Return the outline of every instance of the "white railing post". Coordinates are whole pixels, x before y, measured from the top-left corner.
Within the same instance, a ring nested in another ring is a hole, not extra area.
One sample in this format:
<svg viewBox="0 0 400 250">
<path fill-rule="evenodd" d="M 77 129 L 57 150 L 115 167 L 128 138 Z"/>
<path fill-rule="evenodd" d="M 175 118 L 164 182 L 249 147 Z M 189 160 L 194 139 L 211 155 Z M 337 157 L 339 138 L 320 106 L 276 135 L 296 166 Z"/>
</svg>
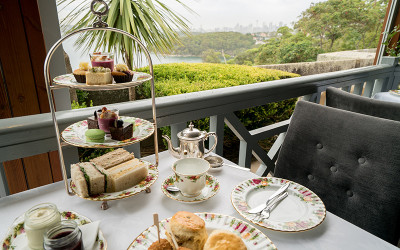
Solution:
<svg viewBox="0 0 400 250">
<path fill-rule="evenodd" d="M 210 116 L 210 132 L 214 132 L 217 134 L 218 138 L 218 142 L 216 147 L 213 152 L 221 156 L 223 156 L 224 127 L 225 123 L 224 122 L 224 117 L 225 116 L 221 115 Z M 210 137 L 209 140 L 209 146 L 210 148 L 213 144 L 214 146 L 215 141 L 214 137 Z"/>
</svg>

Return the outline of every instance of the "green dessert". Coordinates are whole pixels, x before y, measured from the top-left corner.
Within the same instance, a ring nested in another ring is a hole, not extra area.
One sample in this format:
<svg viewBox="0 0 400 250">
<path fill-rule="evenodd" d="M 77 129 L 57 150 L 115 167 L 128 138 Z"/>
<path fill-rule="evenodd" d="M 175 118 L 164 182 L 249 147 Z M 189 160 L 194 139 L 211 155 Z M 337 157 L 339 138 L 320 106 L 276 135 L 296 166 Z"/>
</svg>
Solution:
<svg viewBox="0 0 400 250">
<path fill-rule="evenodd" d="M 85 132 L 86 142 L 104 143 L 105 132 L 103 130 L 99 129 L 89 129 Z"/>
</svg>

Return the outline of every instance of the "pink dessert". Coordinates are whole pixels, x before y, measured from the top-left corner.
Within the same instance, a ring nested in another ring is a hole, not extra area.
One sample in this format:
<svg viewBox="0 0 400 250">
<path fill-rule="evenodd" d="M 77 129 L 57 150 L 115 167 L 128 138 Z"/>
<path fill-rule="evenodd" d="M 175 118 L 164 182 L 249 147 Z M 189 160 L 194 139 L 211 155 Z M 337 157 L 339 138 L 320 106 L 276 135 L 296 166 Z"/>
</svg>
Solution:
<svg viewBox="0 0 400 250">
<path fill-rule="evenodd" d="M 114 57 L 113 53 L 99 52 L 94 52 L 91 54 L 90 55 L 92 67 L 100 67 L 109 68 L 112 72 L 114 69 Z"/>
<path fill-rule="evenodd" d="M 109 110 L 105 107 L 103 107 L 101 111 L 102 112 L 97 111 L 98 123 L 99 129 L 100 129 L 107 133 L 110 133 L 110 126 L 112 126 L 114 124 L 115 120 L 118 120 L 118 115 L 119 111 L 115 109 L 111 110 Z"/>
</svg>

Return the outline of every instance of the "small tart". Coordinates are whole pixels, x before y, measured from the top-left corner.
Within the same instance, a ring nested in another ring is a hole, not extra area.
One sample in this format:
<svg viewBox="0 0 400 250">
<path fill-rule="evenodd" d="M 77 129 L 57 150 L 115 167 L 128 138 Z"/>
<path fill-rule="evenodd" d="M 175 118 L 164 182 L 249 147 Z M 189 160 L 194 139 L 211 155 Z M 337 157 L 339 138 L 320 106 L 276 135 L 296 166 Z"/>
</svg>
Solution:
<svg viewBox="0 0 400 250">
<path fill-rule="evenodd" d="M 90 69 L 92 67 L 90 67 L 88 62 L 80 62 L 79 67 L 79 68 L 73 71 L 73 74 L 75 78 L 78 83 L 85 83 L 86 81 L 86 74 Z"/>
<path fill-rule="evenodd" d="M 128 82 L 132 81 L 133 77 L 133 71 L 129 70 L 128 66 L 124 64 L 118 64 L 114 67 L 114 71 L 112 73 L 113 79 L 114 77 L 115 82 L 120 83 Z"/>
</svg>

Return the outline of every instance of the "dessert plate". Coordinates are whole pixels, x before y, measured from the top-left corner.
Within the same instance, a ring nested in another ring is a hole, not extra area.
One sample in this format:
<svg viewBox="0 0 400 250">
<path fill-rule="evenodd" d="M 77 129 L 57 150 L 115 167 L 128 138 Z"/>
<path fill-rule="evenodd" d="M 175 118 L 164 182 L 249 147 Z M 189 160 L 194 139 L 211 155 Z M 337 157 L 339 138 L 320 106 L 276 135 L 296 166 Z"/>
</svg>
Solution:
<svg viewBox="0 0 400 250">
<path fill-rule="evenodd" d="M 58 85 L 90 91 L 91 90 L 111 90 L 124 89 L 128 87 L 132 87 L 137 86 L 148 80 L 152 79 L 152 76 L 150 74 L 139 72 L 134 72 L 134 74 L 133 78 L 131 82 L 119 83 L 112 82 L 114 83 L 112 84 L 100 85 L 86 85 L 86 83 L 78 83 L 75 79 L 74 75 L 72 74 L 67 74 L 58 76 L 53 79 L 53 83 L 57 85 Z"/>
<path fill-rule="evenodd" d="M 176 180 L 175 175 L 172 175 L 165 179 L 161 186 L 161 188 L 164 194 L 168 197 L 174 200 L 185 203 L 197 203 L 202 202 L 209 199 L 215 195 L 219 190 L 219 182 L 214 176 L 210 175 L 206 175 L 206 185 L 202 192 L 199 196 L 193 197 L 187 197 L 182 195 L 181 192 L 171 192 L 165 189 L 169 186 L 174 185 Z"/>
<path fill-rule="evenodd" d="M 88 128 L 87 120 L 80 121 L 73 124 L 67 127 L 61 134 L 61 138 L 67 143 L 76 146 L 86 148 L 110 148 L 121 147 L 129 145 L 143 140 L 151 136 L 154 132 L 154 127 L 153 123 L 143 119 L 134 117 L 120 116 L 120 119 L 124 120 L 124 122 L 132 122 L 136 129 L 133 131 L 133 135 L 130 139 L 119 141 L 111 139 L 110 135 L 106 135 L 105 140 L 103 143 L 86 142 L 85 133 Z"/>
<path fill-rule="evenodd" d="M 28 242 L 25 231 L 24 226 L 24 214 L 17 218 L 9 228 L 5 238 L 1 244 L 3 249 L 7 250 L 10 249 L 16 250 L 21 249 L 28 249 Z M 91 221 L 90 219 L 84 216 L 72 211 L 60 211 L 62 220 L 72 220 L 76 221 L 78 225 L 82 225 L 90 223 Z M 107 249 L 107 243 L 101 230 L 99 229 L 96 241 L 93 250 L 102 250 Z"/>
<path fill-rule="evenodd" d="M 122 191 L 110 193 L 103 193 L 87 197 L 83 197 L 77 194 L 75 184 L 71 181 L 70 185 L 72 190 L 75 194 L 76 195 L 84 199 L 89 200 L 98 201 L 102 201 L 117 200 L 127 198 L 135 195 L 141 192 L 146 190 L 149 187 L 154 184 L 158 177 L 158 169 L 153 165 L 149 162 L 144 161 L 140 160 L 142 162 L 148 165 L 148 176 L 142 181 L 136 185 L 132 187 Z"/>
<path fill-rule="evenodd" d="M 297 232 L 309 230 L 321 224 L 326 215 L 326 210 L 324 204 L 317 195 L 307 188 L 297 183 L 290 181 L 291 185 L 288 189 L 288 197 L 280 202 L 271 213 L 269 219 L 264 219 L 260 216 L 248 213 L 248 210 L 257 206 L 266 201 L 272 194 L 289 181 L 284 179 L 271 177 L 261 177 L 247 180 L 242 182 L 234 188 L 231 194 L 231 200 L 234 207 L 238 213 L 248 220 L 262 227 L 277 231 L 290 232 Z"/>
<path fill-rule="evenodd" d="M 247 249 L 256 250 L 277 249 L 275 245 L 271 241 L 268 237 L 259 230 L 251 225 L 241 220 L 231 216 L 219 214 L 211 213 L 194 213 L 205 221 L 205 225 L 207 229 L 208 234 L 217 229 L 220 229 L 230 231 L 240 235 L 243 241 L 246 245 Z M 157 228 L 153 225 L 141 233 L 131 244 L 127 249 L 145 249 L 147 250 L 152 243 L 158 240 L 157 232 Z M 161 220 L 160 225 L 160 237 L 166 239 L 165 232 L 165 228 L 167 224 L 171 218 Z"/>
</svg>

